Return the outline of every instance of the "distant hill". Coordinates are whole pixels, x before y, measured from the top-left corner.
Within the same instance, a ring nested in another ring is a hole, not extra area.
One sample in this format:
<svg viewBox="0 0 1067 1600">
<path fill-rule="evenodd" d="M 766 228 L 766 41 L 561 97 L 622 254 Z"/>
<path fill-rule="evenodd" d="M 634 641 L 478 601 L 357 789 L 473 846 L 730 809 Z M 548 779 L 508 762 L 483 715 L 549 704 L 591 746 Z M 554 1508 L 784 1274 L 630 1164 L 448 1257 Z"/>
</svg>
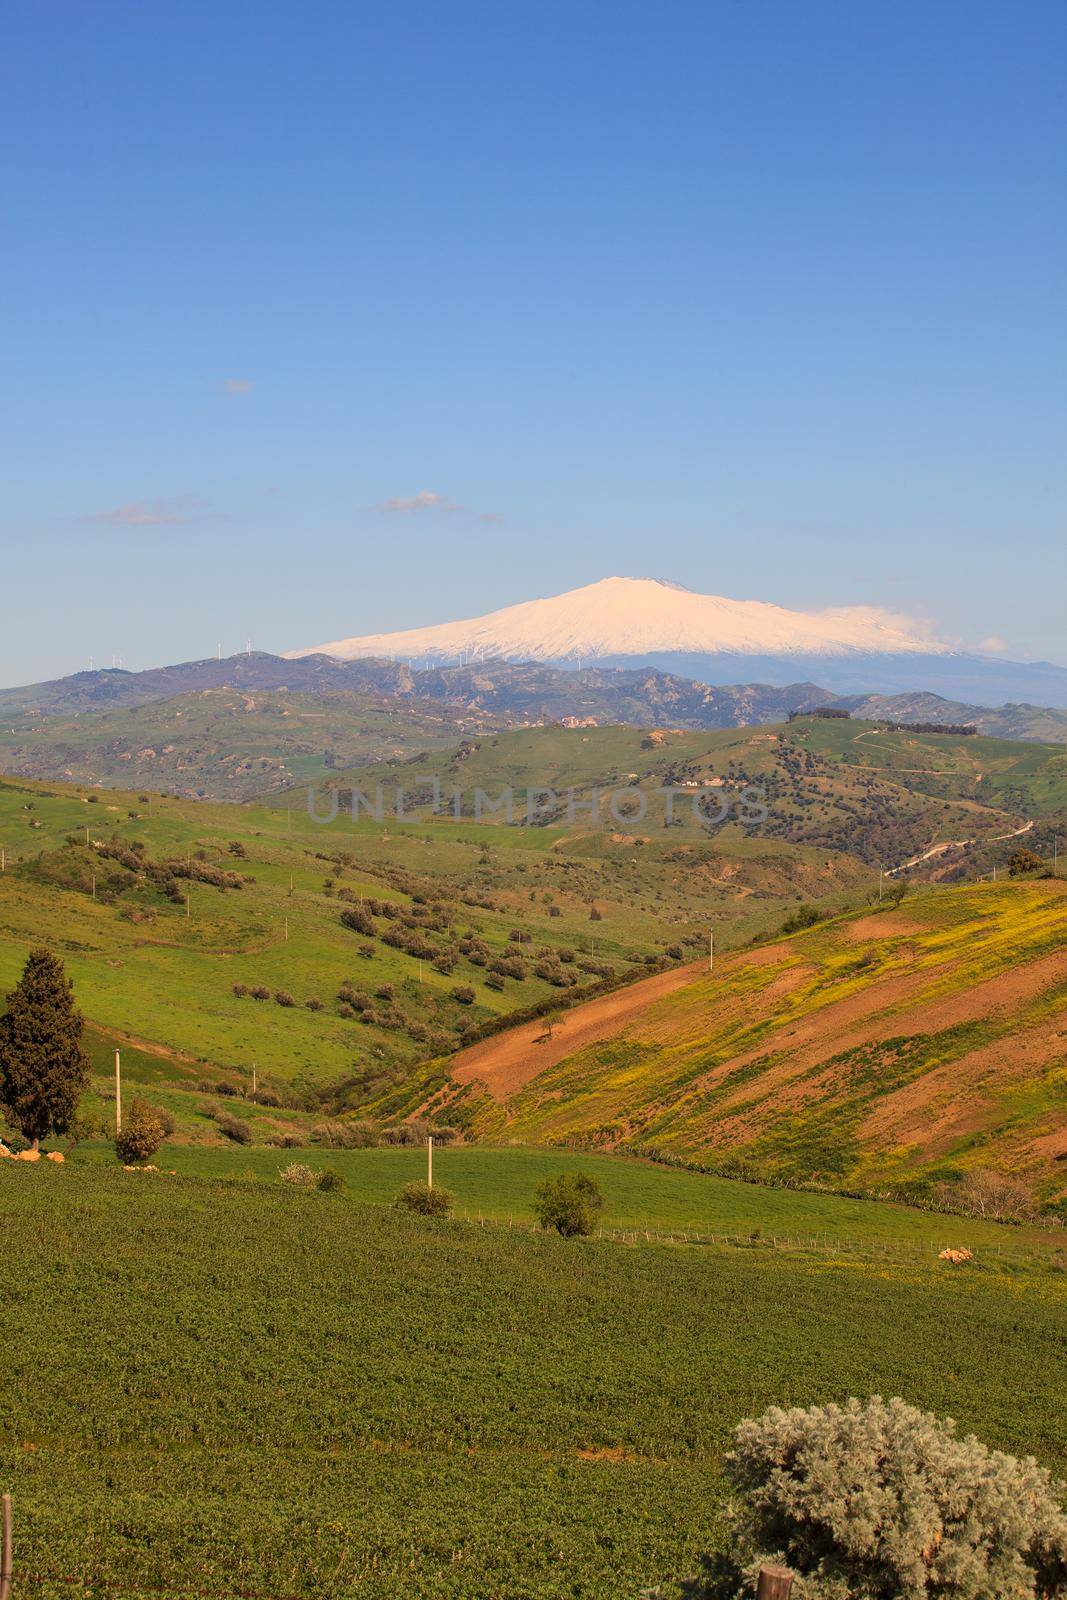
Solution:
<svg viewBox="0 0 1067 1600">
<path fill-rule="evenodd" d="M 286 785 L 317 780 L 356 761 L 400 759 L 455 742 L 463 734 L 494 725 L 483 713 L 418 701 L 343 691 L 289 692 L 242 688 L 204 688 L 140 704 L 119 704 L 108 710 L 54 712 L 47 716 L 22 716 L 0 724 L 0 769 L 10 775 L 77 782 L 95 786 L 145 789 L 198 799 L 243 800 Z"/>
<path fill-rule="evenodd" d="M 952 878 L 1004 858 L 1012 837 L 1025 831 L 1034 848 L 1052 850 L 1053 839 L 1067 821 L 1067 756 L 1060 747 L 967 736 L 888 730 L 876 723 L 807 717 L 787 723 L 721 730 L 552 727 L 517 729 L 468 737 L 458 747 L 427 752 L 402 764 L 368 763 L 326 777 L 347 807 L 354 787 L 366 795 L 404 787 L 407 807 L 428 818 L 434 780 L 439 785 L 446 809 L 456 804 L 472 816 L 477 789 L 491 798 L 510 785 L 519 824 L 533 802 L 540 825 L 566 826 L 569 805 L 578 819 L 587 815 L 592 793 L 622 790 L 616 831 L 686 849 L 694 841 L 773 841 L 843 853 L 890 870 L 928 853 L 915 870 Z M 766 802 L 767 817 L 752 827 L 739 821 L 738 797 L 750 786 Z M 670 812 L 658 790 L 677 790 Z M 537 798 L 546 787 L 556 794 L 552 802 Z M 292 803 L 284 792 L 273 803 Z"/>
<path fill-rule="evenodd" d="M 138 706 L 196 691 L 212 689 L 285 690 L 308 692 L 341 691 L 361 693 L 412 694 L 412 678 L 406 667 L 384 660 L 342 664 L 320 657 L 310 657 L 298 663 L 259 651 L 220 659 L 212 658 L 135 672 L 115 668 L 86 671 L 36 684 L 0 690 L 0 716 L 41 715 Z"/>
<path fill-rule="evenodd" d="M 557 1021 L 549 1038 L 538 1025 L 503 1033 L 461 1052 L 429 1093 L 435 1112 L 483 1139 L 644 1151 L 738 1175 L 872 1189 L 957 1182 L 968 1173 L 990 1168 L 1023 1174 L 1049 1199 L 1067 1192 L 1067 885 L 1057 882 L 959 887 L 918 893 L 896 909 L 849 914 L 773 944 L 728 955 L 709 973 L 693 967 L 688 986 L 649 984 L 578 1007 Z"/>
<path fill-rule="evenodd" d="M 463 732 L 561 722 L 653 728 L 723 729 L 781 722 L 820 706 L 836 707 L 857 717 L 890 722 L 967 725 L 996 738 L 1067 742 L 1067 712 L 1012 704 L 990 710 L 925 693 L 895 696 L 836 695 L 820 684 L 803 682 L 779 688 L 757 683 L 715 687 L 665 672 L 600 667 L 571 671 L 545 664 L 490 661 L 468 666 L 415 671 L 395 661 L 361 659 L 343 663 L 316 656 L 294 660 L 258 653 L 131 673 L 112 668 L 0 692 L 0 768 L 14 774 L 121 786 L 133 782 L 194 797 L 238 799 L 336 767 L 434 747 Z"/>
</svg>

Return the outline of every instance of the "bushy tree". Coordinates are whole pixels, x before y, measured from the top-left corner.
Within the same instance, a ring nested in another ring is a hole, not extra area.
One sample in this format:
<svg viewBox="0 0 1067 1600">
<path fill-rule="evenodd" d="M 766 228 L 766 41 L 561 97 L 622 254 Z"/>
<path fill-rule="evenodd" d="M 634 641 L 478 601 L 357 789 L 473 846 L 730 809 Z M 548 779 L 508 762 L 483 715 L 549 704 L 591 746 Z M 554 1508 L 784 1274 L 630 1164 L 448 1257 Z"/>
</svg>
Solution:
<svg viewBox="0 0 1067 1600">
<path fill-rule="evenodd" d="M 952 1420 L 941 1421 L 895 1398 L 887 1403 L 877 1396 L 867 1401 L 785 1411 L 775 1407 L 737 1427 L 725 1471 L 743 1499 L 734 1552 L 695 1593 L 732 1600 L 753 1595 L 760 1565 L 781 1563 L 795 1572 L 793 1600 L 1020 1600 L 1067 1594 L 1067 1520 L 1060 1504 L 1064 1488 L 1030 1458 L 1023 1460 L 989 1449 L 972 1436 L 958 1438 Z"/>
<path fill-rule="evenodd" d="M 604 1204 L 603 1196 L 595 1180 L 582 1173 L 560 1175 L 543 1181 L 538 1187 L 534 1210 L 543 1229 L 554 1229 L 565 1238 L 591 1234 Z"/>
<path fill-rule="evenodd" d="M 425 1216 L 438 1217 L 445 1216 L 452 1210 L 453 1200 L 452 1192 L 438 1186 L 431 1186 L 422 1180 L 416 1180 L 405 1185 L 398 1197 L 398 1205 L 406 1209 Z"/>
<path fill-rule="evenodd" d="M 115 1139 L 116 1154 L 126 1165 L 150 1161 L 160 1147 L 166 1135 L 164 1121 L 156 1110 L 141 1099 L 135 1099 L 123 1120 L 123 1124 Z"/>
<path fill-rule="evenodd" d="M 62 961 L 45 947 L 30 951 L 17 987 L 8 995 L 8 1009 L 0 1019 L 0 1101 L 10 1122 L 19 1129 L 34 1150 L 48 1135 L 66 1133 L 76 1115 L 79 1100 L 89 1081 L 89 1062 L 81 1046 L 82 1019 L 73 1002 L 72 983 L 66 977 Z"/>
<path fill-rule="evenodd" d="M 284 1183 L 297 1188 L 315 1188 L 318 1183 L 318 1175 L 304 1164 L 293 1162 L 279 1172 L 280 1180 Z"/>
</svg>

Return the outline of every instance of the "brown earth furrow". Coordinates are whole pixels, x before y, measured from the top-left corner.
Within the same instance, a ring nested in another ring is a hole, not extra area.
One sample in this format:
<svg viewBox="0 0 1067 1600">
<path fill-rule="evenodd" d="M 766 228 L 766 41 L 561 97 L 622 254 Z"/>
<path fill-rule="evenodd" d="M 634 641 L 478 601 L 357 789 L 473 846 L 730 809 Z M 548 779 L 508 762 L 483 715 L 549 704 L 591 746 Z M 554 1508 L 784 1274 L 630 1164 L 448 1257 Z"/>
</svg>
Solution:
<svg viewBox="0 0 1067 1600">
<path fill-rule="evenodd" d="M 617 1036 L 632 1019 L 648 1009 L 652 1003 L 693 982 L 706 972 L 706 959 L 640 980 L 552 1017 L 552 1035 L 547 1038 L 548 1018 L 521 1025 L 460 1051 L 454 1058 L 451 1075 L 459 1083 L 481 1082 L 495 1099 L 502 1102 L 547 1068 L 591 1043 Z"/>
<path fill-rule="evenodd" d="M 758 1047 L 719 1066 L 695 1082 L 688 1098 L 698 1097 L 733 1072 L 765 1056 L 780 1055 L 784 1058 L 761 1075 L 760 1088 L 785 1092 L 790 1081 L 833 1056 L 865 1044 L 875 1044 L 904 1034 L 933 1033 L 998 1012 L 1009 1012 L 1030 1002 L 1054 985 L 1067 980 L 1067 950 L 1056 951 L 1021 968 L 1014 968 L 960 992 L 903 1009 L 928 987 L 934 974 L 929 969 L 885 980 L 765 1037 Z M 724 1108 L 751 1097 L 751 1090 L 741 1086 L 721 1102 Z M 943 976 L 953 969 L 948 966 L 937 970 Z"/>
<path fill-rule="evenodd" d="M 993 1097 L 998 1089 L 1036 1077 L 1044 1065 L 1067 1053 L 1063 1014 L 1030 1027 L 1025 1027 L 933 1069 L 886 1096 L 859 1125 L 859 1138 L 875 1145 L 919 1145 L 929 1158 L 943 1153 L 958 1138 L 972 1132 L 997 1115 Z M 1061 1130 L 1049 1137 L 1067 1142 L 1067 1117 Z"/>
</svg>

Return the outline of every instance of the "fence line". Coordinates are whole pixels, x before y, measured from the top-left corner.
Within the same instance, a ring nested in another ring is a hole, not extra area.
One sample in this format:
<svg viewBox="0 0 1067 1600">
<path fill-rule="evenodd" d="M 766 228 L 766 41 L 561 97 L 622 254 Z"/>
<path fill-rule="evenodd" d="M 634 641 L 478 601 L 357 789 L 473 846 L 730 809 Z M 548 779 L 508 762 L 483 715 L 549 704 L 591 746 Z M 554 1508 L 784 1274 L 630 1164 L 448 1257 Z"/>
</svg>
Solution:
<svg viewBox="0 0 1067 1600">
<path fill-rule="evenodd" d="M 938 1260 L 943 1250 L 960 1248 L 960 1240 L 925 1241 L 836 1238 L 826 1235 L 780 1235 L 761 1232 L 721 1233 L 689 1229 L 599 1228 L 594 1237 L 632 1246 L 640 1242 L 679 1245 L 717 1246 L 752 1250 L 769 1249 L 788 1252 L 827 1255 L 849 1255 L 858 1260 L 921 1264 Z M 973 1263 L 977 1265 L 1020 1265 L 1045 1264 L 1041 1255 L 1022 1247 L 1014 1248 L 998 1243 L 987 1247 L 968 1246 Z M 542 1232 L 537 1223 L 509 1215 L 507 1219 L 494 1219 L 465 1211 L 459 1214 L 463 1220 L 477 1225 L 516 1228 L 532 1233 Z"/>
</svg>

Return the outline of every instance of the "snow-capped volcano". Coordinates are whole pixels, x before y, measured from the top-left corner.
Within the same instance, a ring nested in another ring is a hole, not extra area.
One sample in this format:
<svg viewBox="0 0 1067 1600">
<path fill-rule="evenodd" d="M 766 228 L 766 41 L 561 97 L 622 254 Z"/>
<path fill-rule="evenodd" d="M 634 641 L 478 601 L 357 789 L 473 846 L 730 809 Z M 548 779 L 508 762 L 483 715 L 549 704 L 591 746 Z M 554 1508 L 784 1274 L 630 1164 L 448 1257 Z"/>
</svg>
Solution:
<svg viewBox="0 0 1067 1600">
<path fill-rule="evenodd" d="M 320 653 L 345 660 L 363 657 L 402 657 L 437 663 L 499 658 L 570 663 L 682 654 L 687 656 L 830 657 L 951 654 L 950 646 L 924 635 L 915 623 L 871 607 L 850 607 L 820 612 L 795 611 L 759 601 L 743 601 L 694 593 L 678 585 L 654 579 L 612 577 L 556 596 L 513 605 L 477 618 L 403 631 L 356 636 L 289 653 L 293 657 Z"/>
</svg>

